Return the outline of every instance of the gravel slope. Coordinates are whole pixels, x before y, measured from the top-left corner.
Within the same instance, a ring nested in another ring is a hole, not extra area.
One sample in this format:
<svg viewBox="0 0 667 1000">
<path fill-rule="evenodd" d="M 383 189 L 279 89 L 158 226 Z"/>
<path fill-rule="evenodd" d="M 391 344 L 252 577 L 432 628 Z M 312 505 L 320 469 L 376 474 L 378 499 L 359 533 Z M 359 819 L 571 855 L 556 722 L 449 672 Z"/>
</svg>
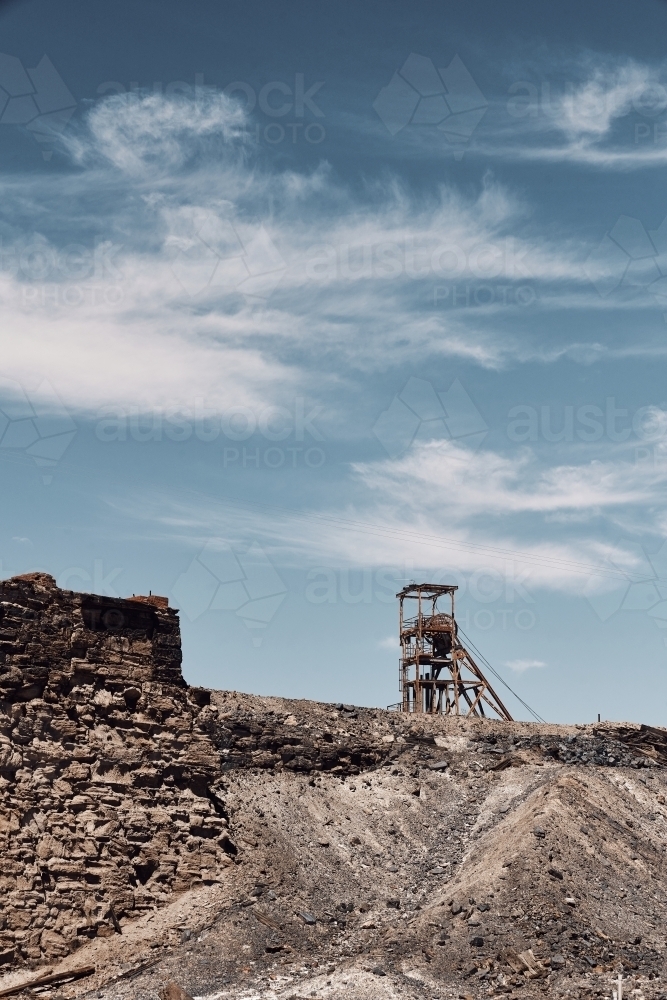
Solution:
<svg viewBox="0 0 667 1000">
<path fill-rule="evenodd" d="M 201 723 L 221 754 L 221 772 L 214 789 L 238 853 L 214 880 L 180 894 L 167 905 L 122 926 L 122 933 L 88 941 L 55 970 L 95 964 L 96 975 L 51 991 L 62 997 L 155 998 L 173 980 L 192 996 L 304 998 L 342 995 L 364 998 L 523 995 L 611 996 L 612 979 L 625 976 L 624 995 L 665 997 L 665 845 L 667 838 L 666 781 L 659 731 L 650 731 L 645 744 L 638 726 L 577 727 L 413 717 L 367 709 L 213 692 Z M 1 985 L 28 979 L 26 971 L 6 977 Z"/>
</svg>

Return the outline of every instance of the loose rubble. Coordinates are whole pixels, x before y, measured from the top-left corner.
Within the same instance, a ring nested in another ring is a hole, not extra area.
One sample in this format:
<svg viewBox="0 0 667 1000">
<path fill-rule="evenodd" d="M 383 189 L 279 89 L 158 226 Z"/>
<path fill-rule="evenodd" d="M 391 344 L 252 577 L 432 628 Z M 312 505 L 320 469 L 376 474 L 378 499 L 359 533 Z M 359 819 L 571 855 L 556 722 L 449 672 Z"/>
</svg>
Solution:
<svg viewBox="0 0 667 1000">
<path fill-rule="evenodd" d="M 56 975 L 50 996 L 145 1000 L 182 997 L 250 998 L 428 998 L 510 996 L 611 997 L 612 982 L 623 976 L 625 996 L 665 999 L 665 848 L 667 844 L 667 730 L 628 725 L 563 726 L 410 716 L 379 710 L 187 688 L 182 679 L 177 615 L 156 599 L 117 601 L 60 591 L 41 573 L 0 584 L 0 828 L 3 856 L 0 938 L 4 967 L 0 990 L 26 986 L 37 977 Z M 73 979 L 76 968 L 95 967 L 90 977 Z"/>
</svg>

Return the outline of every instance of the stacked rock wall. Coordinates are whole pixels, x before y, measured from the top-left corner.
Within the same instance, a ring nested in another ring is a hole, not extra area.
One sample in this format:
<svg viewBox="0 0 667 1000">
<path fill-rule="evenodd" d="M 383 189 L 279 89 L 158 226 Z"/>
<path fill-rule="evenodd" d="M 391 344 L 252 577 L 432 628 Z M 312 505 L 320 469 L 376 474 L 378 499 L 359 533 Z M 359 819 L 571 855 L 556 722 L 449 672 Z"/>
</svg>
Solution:
<svg viewBox="0 0 667 1000">
<path fill-rule="evenodd" d="M 117 600 L 59 590 L 51 576 L 32 574 L 0 583 L 0 963 L 35 964 L 65 955 L 88 937 L 118 933 L 123 923 L 199 882 L 217 879 L 236 851 L 228 835 L 224 806 L 213 786 L 220 773 L 218 752 L 206 733 L 216 715 L 206 692 L 188 688 L 182 677 L 178 615 L 159 598 Z"/>
</svg>

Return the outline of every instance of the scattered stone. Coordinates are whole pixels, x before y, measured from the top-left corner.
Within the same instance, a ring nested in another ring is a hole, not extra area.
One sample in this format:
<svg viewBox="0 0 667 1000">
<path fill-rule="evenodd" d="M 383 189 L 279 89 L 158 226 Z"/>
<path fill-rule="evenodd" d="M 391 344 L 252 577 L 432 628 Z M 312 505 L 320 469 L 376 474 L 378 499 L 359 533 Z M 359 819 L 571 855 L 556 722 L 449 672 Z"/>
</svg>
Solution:
<svg viewBox="0 0 667 1000">
<path fill-rule="evenodd" d="M 48 972 L 25 982 L 0 990 L 0 997 L 8 997 L 29 990 L 35 990 L 40 991 L 49 987 L 68 983 L 93 975 L 96 971 L 95 966 L 87 965 L 55 973 Z"/>
<path fill-rule="evenodd" d="M 283 964 L 319 977 L 333 954 L 346 966 L 364 952 L 388 972 L 405 962 L 431 962 L 430 988 L 456 996 L 470 959 L 485 995 L 501 994 L 570 964 L 574 976 L 620 968 L 655 977 L 664 911 L 656 895 L 665 841 L 663 809 L 648 833 L 647 821 L 667 780 L 655 761 L 646 762 L 653 772 L 628 770 L 628 755 L 610 735 L 591 737 L 591 726 L 572 740 L 552 726 L 410 718 L 364 710 L 333 712 L 330 706 L 187 688 L 182 681 L 177 617 L 167 607 L 62 592 L 42 578 L 0 583 L 0 894 L 0 963 L 10 966 L 64 960 L 77 945 L 117 957 L 100 975 L 138 975 L 138 957 L 165 962 L 158 984 L 170 973 L 189 983 L 206 979 L 211 968 L 229 1000 L 236 996 L 237 974 L 252 993 L 265 973 L 279 985 Z M 488 762 L 515 752 L 527 751 L 521 772 L 489 774 Z M 551 960 L 521 951 L 509 973 L 503 957 L 509 941 L 544 955 L 559 948 Z M 434 743 L 450 754 L 446 776 L 438 776 L 429 759 Z M 141 615 L 131 628 L 114 631 L 108 611 Z M 619 939 L 614 945 L 590 923 L 597 919 Z M 453 876 L 460 901 L 443 893 L 448 874 Z M 635 928 L 657 927 L 642 949 Z M 236 937 L 228 955 L 220 944 L 227 929 Z M 622 858 L 640 854 L 643 865 L 621 866 Z M 663 730 L 648 734 L 662 754 Z M 564 872 L 579 895 L 566 897 Z M 171 927 L 158 911 L 171 903 Z M 409 796 L 419 778 L 421 803 Z M 563 992 L 560 976 L 553 975 L 553 992 Z M 390 744 L 382 739 L 388 727 L 397 735 Z M 539 846 L 549 831 L 551 854 Z M 351 794 L 350 775 L 363 797 Z M 549 766 L 538 774 L 539 753 Z M 509 849 L 516 861 L 501 862 Z"/>
<path fill-rule="evenodd" d="M 265 926 L 277 931 L 281 930 L 280 924 L 279 924 L 274 920 L 258 909 L 254 909 L 253 913 L 256 920 Z"/>
<path fill-rule="evenodd" d="M 172 981 L 165 985 L 161 994 L 163 1000 L 192 1000 L 189 994 L 176 983 Z"/>
</svg>

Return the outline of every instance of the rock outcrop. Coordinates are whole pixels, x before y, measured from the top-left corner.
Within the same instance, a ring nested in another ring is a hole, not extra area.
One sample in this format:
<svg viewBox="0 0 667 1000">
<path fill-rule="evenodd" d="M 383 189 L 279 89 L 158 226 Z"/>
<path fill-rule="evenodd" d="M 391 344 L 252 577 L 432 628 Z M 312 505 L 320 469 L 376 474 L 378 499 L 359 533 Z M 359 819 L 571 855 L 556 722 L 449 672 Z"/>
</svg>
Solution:
<svg viewBox="0 0 667 1000">
<path fill-rule="evenodd" d="M 556 725 L 426 716 L 191 688 L 182 680 L 178 615 L 161 597 L 116 600 L 61 591 L 47 574 L 33 574 L 0 583 L 0 986 L 23 989 L 32 975 L 25 966 L 56 965 L 60 976 L 81 976 L 62 988 L 61 998 L 95 994 L 108 1000 L 154 1000 L 173 981 L 192 996 L 265 997 L 269 1000 L 354 994 L 372 1000 L 392 995 L 406 998 L 508 995 L 520 987 L 523 997 L 608 995 L 612 978 L 627 977 L 625 993 L 665 1000 L 664 894 L 659 891 L 667 878 L 667 730 L 630 724 Z"/>
<path fill-rule="evenodd" d="M 234 853 L 222 802 L 211 789 L 219 773 L 219 754 L 205 731 L 213 714 L 207 692 L 189 689 L 182 679 L 179 618 L 163 598 L 118 600 L 60 590 L 47 574 L 30 574 L 0 583 L 0 934 L 0 963 L 36 963 L 66 955 L 91 936 L 117 933 L 125 922 L 197 883 L 218 879 Z"/>
</svg>

